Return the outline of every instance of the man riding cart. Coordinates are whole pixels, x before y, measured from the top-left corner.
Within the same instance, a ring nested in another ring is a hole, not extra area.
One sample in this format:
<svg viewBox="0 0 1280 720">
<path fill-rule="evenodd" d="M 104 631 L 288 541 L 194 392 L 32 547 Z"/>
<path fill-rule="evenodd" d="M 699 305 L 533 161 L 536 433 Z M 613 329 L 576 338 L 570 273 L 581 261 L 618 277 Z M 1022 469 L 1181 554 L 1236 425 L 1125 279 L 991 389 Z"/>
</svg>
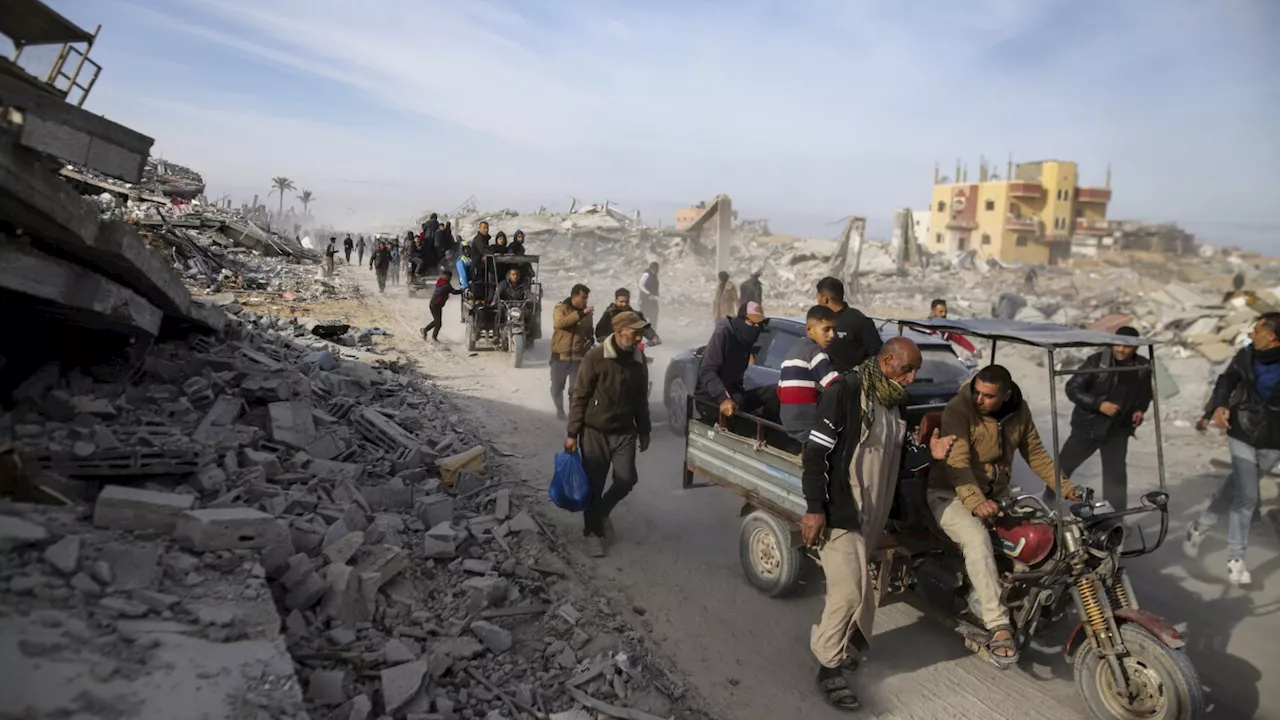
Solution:
<svg viewBox="0 0 1280 720">
<path fill-rule="evenodd" d="M 466 297 L 462 305 L 462 320 L 466 327 L 467 349 L 473 351 L 486 342 L 490 348 L 512 353 L 512 367 L 521 368 L 525 349 L 541 336 L 541 285 L 536 280 L 537 256 L 518 256 L 488 254 L 480 257 L 464 268 Z"/>
<path fill-rule="evenodd" d="M 739 410 L 734 416 L 755 428 L 748 432 L 694 410 L 697 398 L 687 399 L 684 488 L 694 488 L 699 477 L 732 490 L 744 499 L 739 554 L 749 583 L 772 597 L 797 588 L 804 559 L 816 545 L 827 581 L 827 607 L 809 638 L 819 664 L 818 691 L 832 706 L 849 711 L 859 706 L 847 675 L 857 670 L 873 607 L 904 601 L 960 634 L 965 647 L 1001 668 L 1012 667 L 1021 651 L 1056 626 L 1072 628 L 1065 647 L 1084 706 L 1093 718 L 1200 720 L 1206 711 L 1206 694 L 1177 629 L 1141 605 L 1126 564 L 1161 547 L 1169 529 L 1169 495 L 1165 486 L 1158 390 L 1151 388 L 1157 489 L 1147 489 L 1135 507 L 1115 507 L 1064 477 L 1059 463 L 1058 377 L 1093 373 L 1141 373 L 1147 366 L 1059 368 L 1060 350 L 1125 345 L 1147 348 L 1154 361 L 1154 341 L 1050 324 L 939 318 L 895 321 L 902 332 L 946 332 L 990 340 L 992 363 L 1001 342 L 1044 350 L 1051 443 L 1042 443 L 1029 406 L 1006 369 L 993 364 L 962 385 L 945 407 L 911 404 L 909 390 L 916 356 L 909 345 L 887 343 L 870 366 L 859 366 L 855 393 L 850 372 L 820 398 L 819 415 L 801 457 L 765 442 L 767 430 L 781 427 Z M 880 475 L 868 464 L 876 457 L 897 468 L 903 441 L 890 423 L 899 410 L 937 460 L 919 472 Z M 1050 492 L 1022 494 L 1011 485 L 1014 455 L 1020 453 Z M 1151 544 L 1139 519 L 1157 517 L 1159 533 Z M 893 497 L 886 517 L 885 496 Z"/>
</svg>

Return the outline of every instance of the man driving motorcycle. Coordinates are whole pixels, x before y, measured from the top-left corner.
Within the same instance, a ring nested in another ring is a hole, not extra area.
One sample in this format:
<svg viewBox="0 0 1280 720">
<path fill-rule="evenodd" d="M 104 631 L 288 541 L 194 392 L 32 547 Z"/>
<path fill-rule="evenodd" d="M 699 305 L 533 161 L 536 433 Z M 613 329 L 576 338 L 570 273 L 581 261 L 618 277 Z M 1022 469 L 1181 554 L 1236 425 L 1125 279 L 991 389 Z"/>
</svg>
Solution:
<svg viewBox="0 0 1280 720">
<path fill-rule="evenodd" d="M 1042 444 L 1030 410 L 1006 367 L 992 364 L 984 368 L 944 407 L 940 433 L 957 437 L 945 463 L 939 463 L 930 474 L 929 506 L 941 529 L 963 552 L 966 570 L 977 602 L 975 612 L 991 635 L 986 648 L 993 663 L 1002 668 L 1014 664 L 1018 658 L 1008 613 L 1001 601 L 1001 590 L 989 526 L 1001 513 L 998 501 L 1008 498 L 1014 452 L 1018 451 L 1040 479 L 1053 488 L 1054 462 Z M 1080 496 L 1077 487 L 1062 477 L 1063 493 L 1071 499 Z"/>
</svg>

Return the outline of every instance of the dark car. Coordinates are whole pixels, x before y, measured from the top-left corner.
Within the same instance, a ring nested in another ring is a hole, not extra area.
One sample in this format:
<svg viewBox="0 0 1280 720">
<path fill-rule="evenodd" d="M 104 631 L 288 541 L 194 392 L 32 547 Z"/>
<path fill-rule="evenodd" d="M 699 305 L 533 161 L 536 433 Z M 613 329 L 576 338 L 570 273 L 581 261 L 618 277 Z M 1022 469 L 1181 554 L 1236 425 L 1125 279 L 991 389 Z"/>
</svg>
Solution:
<svg viewBox="0 0 1280 720">
<path fill-rule="evenodd" d="M 909 406 L 906 419 L 913 424 L 931 406 L 938 409 L 953 397 L 974 370 L 959 358 L 949 342 L 937 336 L 906 330 L 903 334 L 913 340 L 921 350 L 923 361 L 914 383 L 908 387 Z M 804 321 L 790 318 L 771 318 L 761 333 L 757 344 L 756 362 L 748 367 L 745 378 L 746 389 L 767 385 L 777 386 L 781 365 L 795 344 L 806 336 Z M 664 403 L 672 431 L 679 435 L 684 435 L 686 423 L 686 398 L 695 388 L 698 367 L 704 346 L 680 353 L 671 359 L 664 378 Z M 898 325 L 886 324 L 880 328 L 881 337 L 886 340 L 899 334 Z"/>
</svg>

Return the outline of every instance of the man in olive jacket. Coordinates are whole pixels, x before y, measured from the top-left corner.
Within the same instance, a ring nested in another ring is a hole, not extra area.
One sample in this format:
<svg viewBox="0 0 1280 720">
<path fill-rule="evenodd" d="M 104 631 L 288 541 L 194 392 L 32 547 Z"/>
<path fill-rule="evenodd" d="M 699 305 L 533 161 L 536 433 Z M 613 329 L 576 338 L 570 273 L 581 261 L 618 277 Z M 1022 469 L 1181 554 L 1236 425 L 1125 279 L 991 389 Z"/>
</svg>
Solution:
<svg viewBox="0 0 1280 720">
<path fill-rule="evenodd" d="M 553 308 L 553 331 L 550 362 L 551 372 L 551 393 L 557 414 L 557 419 L 565 419 L 564 404 L 564 395 L 567 380 L 571 393 L 576 380 L 580 364 L 594 342 L 593 307 L 588 304 L 590 289 L 581 283 L 572 287 L 570 296 Z"/>
<path fill-rule="evenodd" d="M 613 333 L 585 354 L 573 390 L 564 448 L 567 453 L 581 449 L 583 464 L 590 482 L 591 498 L 584 515 L 584 535 L 588 553 L 595 558 L 605 554 L 603 542 L 610 512 L 632 489 L 638 480 L 635 459 L 637 440 L 641 453 L 649 447 L 651 427 L 648 404 L 648 371 L 643 352 L 637 346 L 639 339 L 649 324 L 633 311 L 614 314 L 612 321 Z M 611 465 L 613 472 L 613 482 L 606 493 L 605 486 Z"/>
</svg>

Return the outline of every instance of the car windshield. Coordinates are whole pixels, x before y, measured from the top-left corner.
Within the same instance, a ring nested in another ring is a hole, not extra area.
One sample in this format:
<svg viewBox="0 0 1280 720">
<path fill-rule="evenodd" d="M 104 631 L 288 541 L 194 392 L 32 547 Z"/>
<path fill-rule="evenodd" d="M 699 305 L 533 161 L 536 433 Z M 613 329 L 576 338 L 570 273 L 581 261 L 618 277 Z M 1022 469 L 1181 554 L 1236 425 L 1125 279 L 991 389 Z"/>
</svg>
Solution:
<svg viewBox="0 0 1280 720">
<path fill-rule="evenodd" d="M 922 363 L 914 382 L 928 384 L 951 385 L 963 384 L 969 377 L 970 371 L 949 348 L 941 347 L 921 347 Z"/>
</svg>

